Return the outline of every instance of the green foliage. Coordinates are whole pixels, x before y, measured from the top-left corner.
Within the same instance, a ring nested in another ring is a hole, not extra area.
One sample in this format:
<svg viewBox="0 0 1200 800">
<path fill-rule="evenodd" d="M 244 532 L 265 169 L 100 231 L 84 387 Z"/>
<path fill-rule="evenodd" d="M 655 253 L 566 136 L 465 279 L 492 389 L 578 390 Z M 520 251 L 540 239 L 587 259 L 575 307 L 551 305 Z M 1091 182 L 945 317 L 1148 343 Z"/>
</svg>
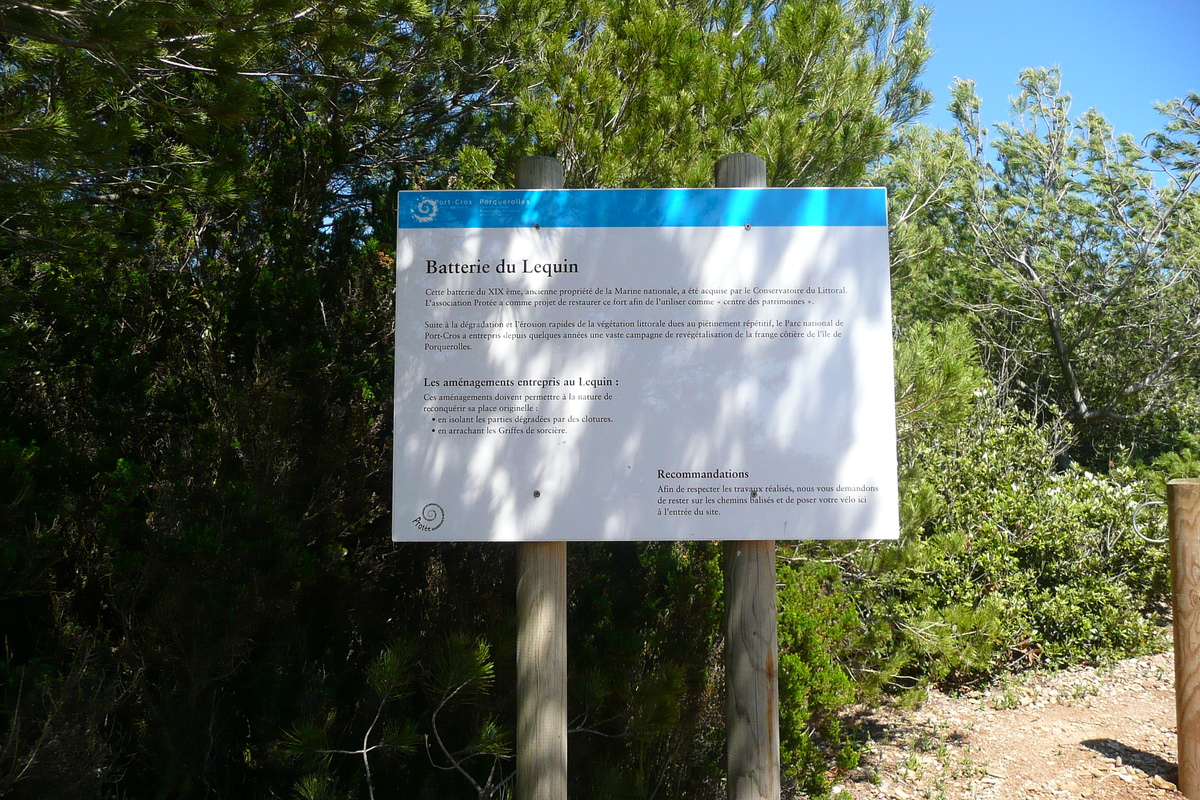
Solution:
<svg viewBox="0 0 1200 800">
<path fill-rule="evenodd" d="M 953 322 L 933 331 L 918 325 L 898 344 L 898 383 L 926 370 L 932 377 L 910 393 L 917 408 L 927 396 L 958 412 L 909 430 L 901 440 L 903 537 L 900 546 L 873 552 L 864 584 L 871 613 L 883 613 L 893 633 L 886 654 L 903 665 L 899 682 L 978 680 L 1006 668 L 1065 664 L 1138 652 L 1157 643 L 1152 614 L 1166 598 L 1169 586 L 1165 551 L 1132 535 L 1132 508 L 1148 497 L 1148 488 L 1130 468 L 1118 468 L 1105 475 L 1056 467 L 1056 457 L 1070 430 L 1047 431 L 1027 415 L 1002 405 L 980 380 L 971 348 L 945 345 L 963 339 L 965 328 Z M 945 403 L 947 390 L 958 402 Z"/>
<path fill-rule="evenodd" d="M 403 641 L 393 643 L 384 649 L 366 670 L 367 683 L 375 694 L 383 701 L 401 700 L 412 693 L 417 673 L 417 654 L 415 648 Z M 477 658 L 482 658 L 486 662 L 486 649 L 479 646 L 472 648 Z M 455 643 L 447 644 L 447 649 L 453 648 Z M 489 670 L 486 677 L 491 678 Z"/>
<path fill-rule="evenodd" d="M 897 186 L 897 354 L 905 539 L 897 546 L 804 545 L 780 570 L 782 733 L 789 785 L 820 794 L 830 771 L 852 767 L 858 750 L 838 710 L 879 688 L 978 678 L 1010 664 L 1057 663 L 1140 649 L 1151 632 L 1145 618 L 1166 592 L 1162 554 L 1127 535 L 1129 503 L 1151 496 L 1124 462 L 1105 476 L 1051 466 L 1070 430 L 1046 427 L 994 400 L 971 339 L 995 320 L 960 313 L 995 283 L 966 229 L 966 201 L 942 202 L 966 184 L 976 152 L 940 133 L 894 133 L 929 101 L 916 79 L 927 52 L 928 11 L 903 0 L 697 3 L 508 0 L 491 6 L 394 0 L 310 5 L 289 0 L 79 2 L 11 5 L 0 18 L 0 639 L 0 796 L 152 796 L 439 797 L 503 797 L 512 773 L 514 551 L 503 545 L 393 545 L 389 540 L 393 197 L 397 188 L 506 186 L 516 157 L 535 151 L 559 155 L 571 186 L 706 185 L 716 156 L 745 149 L 766 155 L 773 185 L 860 183 L 876 158 Z M 718 548 L 694 542 L 571 547 L 571 793 L 591 797 L 714 797 L 724 768 Z M 1154 247 L 1184 276 L 1197 242 L 1189 197 L 1195 102 L 1166 106 L 1172 123 L 1150 152 L 1171 173 L 1175 219 Z M 1176 398 L 1162 404 L 1161 440 L 1135 454 L 1165 471 L 1193 463 L 1195 408 Z M 1125 148 L 1111 183 L 1086 184 L 1096 194 L 1141 187 L 1131 220 L 1156 208 Z M 1042 145 L 1007 132 L 1013 177 Z M 1104 129 L 1089 116 L 1080 154 L 1107 153 Z M 1182 279 L 1171 286 L 1170 309 L 1192 302 Z M 1092 248 L 1126 247 L 1118 236 Z"/>
<path fill-rule="evenodd" d="M 454 633 L 444 642 L 436 646 L 430 656 L 424 674 L 425 688 L 431 695 L 448 700 L 457 697 L 460 701 L 470 699 L 488 691 L 491 687 L 494 674 L 487 645 L 479 641 L 472 641 L 461 633 Z"/>
<path fill-rule="evenodd" d="M 784 779 L 811 797 L 828 793 L 829 754 L 833 755 L 836 766 L 844 771 L 857 765 L 858 749 L 839 719 L 842 709 L 859 697 L 859 691 L 845 667 L 837 661 L 839 656 L 862 649 L 863 623 L 841 581 L 841 573 L 834 564 L 798 559 L 779 567 L 777 577 L 781 587 L 778 593 L 780 740 Z"/>
<path fill-rule="evenodd" d="M 337 800 L 342 796 L 337 788 L 336 782 L 326 774 L 315 773 L 304 777 L 296 787 L 294 795 L 298 800 Z"/>
<path fill-rule="evenodd" d="M 1195 231 L 1200 207 L 1200 162 L 1195 157 L 1200 136 L 1196 113 L 1200 97 L 1194 96 L 1160 107 L 1168 116 L 1165 128 L 1145 149 L 1127 135 L 1116 135 L 1100 113 L 1090 109 L 1073 121 L 1057 70 L 1026 70 L 1021 74 L 1010 121 L 994 125 L 994 135 L 980 120 L 980 102 L 969 80 L 957 83 L 951 108 L 957 120 L 958 138 L 918 130 L 910 135 L 910 146 L 878 172 L 883 180 L 899 184 L 892 206 L 900 229 L 900 312 L 940 319 L 955 311 L 971 313 L 996 390 L 1042 418 L 1061 416 L 1071 421 L 1080 437 L 1076 454 L 1086 463 L 1099 468 L 1124 448 L 1144 449 L 1153 414 L 1176 413 L 1186 401 L 1200 353 L 1200 334 L 1194 322 L 1200 307 L 1196 278 L 1200 257 Z"/>
<path fill-rule="evenodd" d="M 926 43 L 929 11 L 906 1 L 872 0 L 767 3 L 745 0 L 716 3 L 690 2 L 583 0 L 572 11 L 577 24 L 554 32 L 532 69 L 536 78 L 520 95 L 512 115 L 516 146 L 555 155 L 563 162 L 568 187 L 698 186 L 710 183 L 715 158 L 729 152 L 757 152 L 767 160 L 769 185 L 855 185 L 868 164 L 888 149 L 892 128 L 917 116 L 931 98 L 915 81 L 930 51 Z"/>
<path fill-rule="evenodd" d="M 392 2 L 308 5 L 281 0 L 212 4 L 179 1 L 16 6 L 0 15 L 0 206 L 0 527 L 0 630 L 7 644 L 0 700 L 4 760 L 0 793 L 9 796 L 256 794 L 294 784 L 302 794 L 357 793 L 369 786 L 364 760 L 340 754 L 320 769 L 277 748 L 359 750 L 369 729 L 374 783 L 411 797 L 426 783 L 449 797 L 464 788 L 411 754 L 417 727 L 429 730 L 430 712 L 409 673 L 432 645 L 417 634 L 430 627 L 482 638 L 501 626 L 507 600 L 464 612 L 436 591 L 440 580 L 473 587 L 477 597 L 493 599 L 471 570 L 502 560 L 398 549 L 388 541 L 392 257 L 373 235 L 392 229 L 394 188 L 446 173 L 504 64 L 517 64 L 535 35 L 519 2 L 505 5 L 500 21 L 471 5 Z M 450 731 L 470 742 L 474 719 Z M 387 644 L 397 638 L 415 643 L 401 653 Z"/>
<path fill-rule="evenodd" d="M 447 726 L 444 714 L 462 710 L 463 706 L 472 706 L 485 697 L 492 687 L 494 668 L 490 658 L 490 648 L 484 643 L 455 632 L 435 646 L 423 670 L 423 684 L 433 707 L 430 719 L 431 738 L 445 763 L 440 765 L 443 770 L 455 770 L 470 784 L 480 798 L 498 797 L 504 784 L 502 761 L 513 756 L 507 730 L 493 715 L 470 714 L 465 729 L 461 722 Z M 450 736 L 467 736 L 467 742 L 451 744 Z M 477 766 L 481 760 L 488 765 L 487 773 L 479 773 Z"/>
<path fill-rule="evenodd" d="M 720 692 L 722 674 L 714 656 L 721 631 L 719 548 L 712 543 L 576 544 L 569 549 L 571 584 L 569 640 L 568 645 L 572 768 L 569 777 L 571 792 L 591 797 L 633 798 L 706 796 L 718 791 L 724 768 L 723 709 Z"/>
<path fill-rule="evenodd" d="M 977 393 L 985 386 L 984 373 L 978 362 L 977 345 L 967 322 L 959 317 L 935 328 L 927 321 L 914 322 L 898 340 L 894 354 L 898 437 L 903 440 L 918 438 L 930 439 L 961 426 L 972 414 Z"/>
<path fill-rule="evenodd" d="M 953 132 L 916 124 L 904 126 L 891 153 L 873 165 L 870 175 L 873 184 L 887 186 L 889 203 L 889 247 L 893 296 L 893 320 L 902 332 L 915 322 L 937 323 L 963 315 L 964 308 L 983 290 L 967 256 L 970 242 L 964 234 L 965 225 L 958 199 L 968 191 L 962 182 L 970 172 L 968 149 Z"/>
<path fill-rule="evenodd" d="M 1144 471 L 1151 486 L 1154 496 L 1165 497 L 1167 480 L 1181 478 L 1193 478 L 1200 477 L 1200 432 L 1182 432 L 1175 449 L 1159 454 Z"/>
</svg>

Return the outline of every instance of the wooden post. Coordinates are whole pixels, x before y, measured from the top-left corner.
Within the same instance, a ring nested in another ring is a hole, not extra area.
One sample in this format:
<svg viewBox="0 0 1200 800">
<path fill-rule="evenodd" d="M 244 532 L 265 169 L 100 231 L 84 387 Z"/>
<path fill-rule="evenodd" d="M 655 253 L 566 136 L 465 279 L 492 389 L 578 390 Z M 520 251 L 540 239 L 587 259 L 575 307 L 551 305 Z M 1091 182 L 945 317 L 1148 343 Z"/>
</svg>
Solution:
<svg viewBox="0 0 1200 800">
<path fill-rule="evenodd" d="M 534 190 L 557 190 L 564 188 L 564 174 L 562 165 L 556 158 L 541 156 L 529 156 L 519 159 L 516 170 L 515 179 L 517 189 Z"/>
<path fill-rule="evenodd" d="M 727 787 L 729 800 L 780 800 L 779 718 L 777 665 L 778 653 L 775 541 L 726 541 L 723 546 L 725 586 L 725 642 L 727 761 Z M 767 186 L 765 161 L 753 154 L 729 154 L 717 161 L 714 180 L 719 188 Z"/>
<path fill-rule="evenodd" d="M 566 588 L 566 542 L 524 542 L 519 545 L 517 600 L 518 626 L 517 651 L 517 691 L 516 800 L 567 800 L 567 707 Z"/>
<path fill-rule="evenodd" d="M 1178 789 L 1190 800 L 1200 800 L 1200 479 L 1171 480 L 1167 487 L 1170 551 L 1173 589 L 1178 753 Z"/>
<path fill-rule="evenodd" d="M 516 800 L 567 800 L 567 645 L 566 542 L 524 542 L 519 545 L 517 596 L 518 631 L 517 644 L 517 679 Z M 563 168 L 556 159 L 545 157 L 526 157 L 517 162 L 516 189 L 563 189 Z"/>
</svg>

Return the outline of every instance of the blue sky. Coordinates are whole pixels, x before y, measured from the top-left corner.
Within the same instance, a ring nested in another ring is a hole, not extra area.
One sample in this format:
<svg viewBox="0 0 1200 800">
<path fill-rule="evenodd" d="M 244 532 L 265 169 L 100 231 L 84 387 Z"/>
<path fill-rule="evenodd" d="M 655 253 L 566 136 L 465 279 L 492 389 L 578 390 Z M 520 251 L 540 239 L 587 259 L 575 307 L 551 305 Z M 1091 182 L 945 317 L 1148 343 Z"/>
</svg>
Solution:
<svg viewBox="0 0 1200 800">
<path fill-rule="evenodd" d="M 949 86 L 956 77 L 974 79 L 982 102 L 982 120 L 987 123 L 1008 119 L 1009 97 L 1017 93 L 1016 81 L 1021 68 L 1060 66 L 1064 90 L 1072 96 L 1072 118 L 1093 107 L 1102 112 L 1118 132 L 1130 132 L 1138 139 L 1161 125 L 1164 118 L 1152 109 L 1152 103 L 1200 91 L 1200 0 L 984 0 L 926 0 L 934 9 L 930 38 L 935 52 L 924 73 L 923 84 L 934 93 L 934 103 L 921 122 L 947 128 L 953 121 L 944 109 L 950 99 Z"/>
</svg>

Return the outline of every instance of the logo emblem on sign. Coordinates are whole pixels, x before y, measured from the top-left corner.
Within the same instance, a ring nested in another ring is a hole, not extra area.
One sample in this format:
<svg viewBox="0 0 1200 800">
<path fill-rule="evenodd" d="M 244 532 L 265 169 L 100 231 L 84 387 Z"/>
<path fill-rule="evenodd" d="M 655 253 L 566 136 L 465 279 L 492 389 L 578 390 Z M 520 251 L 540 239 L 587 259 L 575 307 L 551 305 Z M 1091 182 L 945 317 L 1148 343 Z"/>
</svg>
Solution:
<svg viewBox="0 0 1200 800">
<path fill-rule="evenodd" d="M 441 506 L 435 503 L 428 503 L 423 507 L 421 515 L 413 520 L 413 524 L 419 529 L 423 531 L 434 531 L 441 527 L 444 521 L 444 512 Z"/>
<path fill-rule="evenodd" d="M 439 208 L 438 202 L 429 198 L 422 197 L 416 204 L 415 208 L 411 213 L 414 220 L 421 223 L 427 223 L 432 221 L 436 218 Z"/>
</svg>

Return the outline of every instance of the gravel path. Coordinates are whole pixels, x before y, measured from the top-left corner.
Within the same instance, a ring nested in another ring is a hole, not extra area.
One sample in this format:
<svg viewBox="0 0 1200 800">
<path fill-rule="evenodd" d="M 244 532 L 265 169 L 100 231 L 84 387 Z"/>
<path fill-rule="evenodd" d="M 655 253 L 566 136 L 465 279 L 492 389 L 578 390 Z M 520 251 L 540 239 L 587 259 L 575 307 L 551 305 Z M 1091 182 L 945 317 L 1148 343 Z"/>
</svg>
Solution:
<svg viewBox="0 0 1200 800">
<path fill-rule="evenodd" d="M 832 796 L 843 800 L 930 799 L 1024 800 L 1028 798 L 1090 798 L 1094 800 L 1172 800 L 1183 797 L 1176 789 L 1176 744 L 1173 655 L 1168 653 L 1126 660 L 1104 668 L 1076 668 L 1057 673 L 1033 675 L 983 692 L 953 698 L 933 691 L 918 709 L 879 708 L 859 718 L 874 739 L 858 768 L 845 776 Z"/>
</svg>

